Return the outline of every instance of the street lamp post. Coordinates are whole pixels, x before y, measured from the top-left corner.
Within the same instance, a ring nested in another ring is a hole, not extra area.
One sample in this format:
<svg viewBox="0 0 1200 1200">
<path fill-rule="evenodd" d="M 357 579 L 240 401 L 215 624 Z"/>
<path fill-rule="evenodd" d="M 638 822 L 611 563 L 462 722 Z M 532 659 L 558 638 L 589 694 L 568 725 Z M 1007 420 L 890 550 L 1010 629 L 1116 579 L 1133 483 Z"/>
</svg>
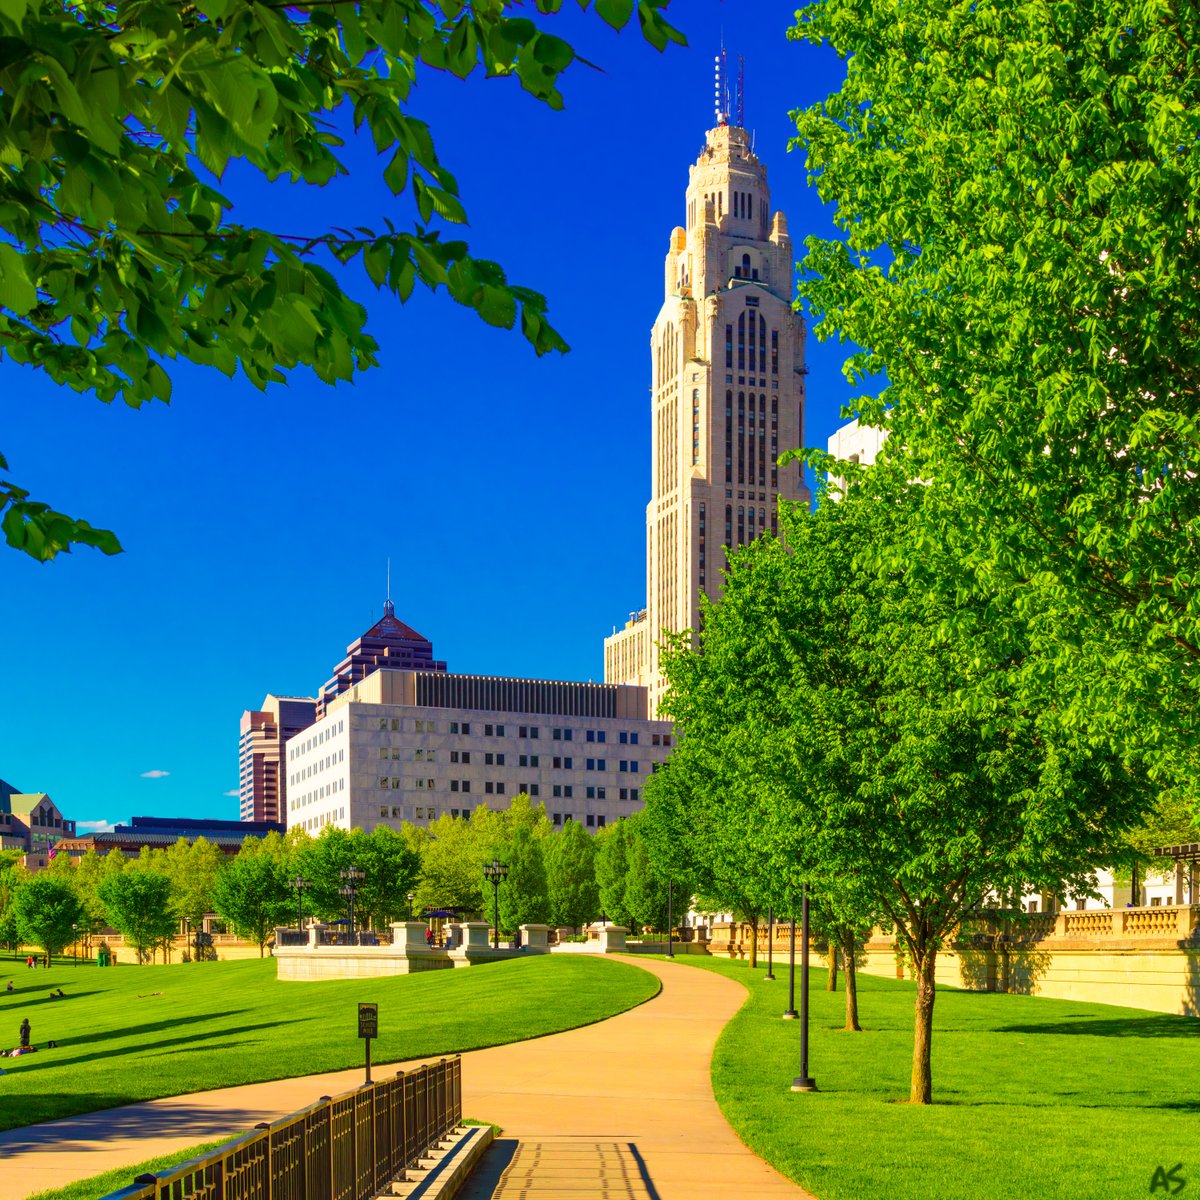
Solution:
<svg viewBox="0 0 1200 1200">
<path fill-rule="evenodd" d="M 356 943 L 354 907 L 355 898 L 359 892 L 361 883 L 365 876 L 365 872 L 355 866 L 339 870 L 339 878 L 343 881 L 338 890 L 340 894 L 346 898 L 348 906 L 350 944 Z"/>
<path fill-rule="evenodd" d="M 73 963 L 77 968 L 78 962 L 77 944 L 78 932 L 78 927 L 77 923 L 72 923 L 73 937 Z"/>
<path fill-rule="evenodd" d="M 673 958 L 673 919 L 672 906 L 673 898 L 672 881 L 668 878 L 668 893 L 667 930 L 668 934 L 667 945 L 667 958 Z"/>
<path fill-rule="evenodd" d="M 298 873 L 292 882 L 292 885 L 296 891 L 298 904 L 298 930 L 302 932 L 303 928 L 303 892 L 311 886 L 311 882 Z"/>
<path fill-rule="evenodd" d="M 788 1008 L 783 1015 L 783 1019 L 797 1019 L 798 1014 L 795 1008 L 795 960 L 796 926 L 795 918 L 793 915 L 790 919 L 789 972 Z"/>
<path fill-rule="evenodd" d="M 809 900 L 806 883 L 802 888 L 802 957 L 801 982 L 800 1075 L 794 1078 L 791 1090 L 799 1092 L 814 1092 L 818 1090 L 815 1081 L 809 1074 L 808 1051 L 809 1001 Z"/>
<path fill-rule="evenodd" d="M 408 913 L 407 920 L 411 922 L 414 918 L 413 905 L 415 897 L 415 893 L 409 892 L 407 896 Z"/>
<path fill-rule="evenodd" d="M 492 884 L 494 892 L 494 911 L 493 948 L 499 950 L 498 894 L 500 883 L 507 878 L 509 867 L 494 858 L 491 863 L 485 864 L 483 870 L 486 879 Z"/>
<path fill-rule="evenodd" d="M 776 978 L 773 973 L 773 908 L 769 906 L 768 915 L 768 965 L 767 972 L 764 978 L 772 981 Z"/>
</svg>

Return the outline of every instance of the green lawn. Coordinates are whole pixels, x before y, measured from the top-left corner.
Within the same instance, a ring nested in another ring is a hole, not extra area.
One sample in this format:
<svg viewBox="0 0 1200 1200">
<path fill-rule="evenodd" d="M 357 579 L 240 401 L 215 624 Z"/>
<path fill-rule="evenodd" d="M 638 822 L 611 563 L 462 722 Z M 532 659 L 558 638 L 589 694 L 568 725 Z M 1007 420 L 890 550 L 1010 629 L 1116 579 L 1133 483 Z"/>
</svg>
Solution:
<svg viewBox="0 0 1200 1200">
<path fill-rule="evenodd" d="M 1125 1200 L 1149 1195 L 1155 1169 L 1183 1164 L 1178 1176 L 1200 1189 L 1200 1021 L 1130 1009 L 1041 998 L 973 993 L 938 988 L 933 1054 L 934 1106 L 908 1106 L 913 986 L 907 982 L 860 975 L 860 1034 L 841 1032 L 845 996 L 825 992 L 825 971 L 813 971 L 810 1067 L 820 1093 L 795 1095 L 788 1090 L 798 1070 L 798 1023 L 779 1019 L 787 1000 L 786 963 L 776 965 L 776 982 L 765 982 L 763 966 L 751 974 L 744 962 L 689 957 L 678 960 L 692 967 L 716 970 L 747 985 L 751 998 L 722 1033 L 713 1060 L 714 1089 L 726 1117 L 750 1148 L 823 1200 Z"/>
<path fill-rule="evenodd" d="M 363 1045 L 357 1038 L 356 1003 L 379 1002 L 380 1037 L 373 1044 L 373 1061 L 383 1063 L 479 1048 L 535 1037 L 607 1018 L 658 994 L 658 979 L 634 966 L 587 956 L 553 955 L 391 978 L 303 983 L 278 983 L 272 959 L 146 967 L 55 966 L 34 971 L 10 960 L 0 961 L 0 1046 L 16 1046 L 21 1019 L 28 1016 L 38 1053 L 2 1061 L 6 1074 L 0 1081 L 0 1130 L 147 1099 L 350 1067 L 363 1062 Z M 49 989 L 62 987 L 68 998 L 50 1001 Z M 10 977 L 16 990 L 3 991 Z"/>
</svg>

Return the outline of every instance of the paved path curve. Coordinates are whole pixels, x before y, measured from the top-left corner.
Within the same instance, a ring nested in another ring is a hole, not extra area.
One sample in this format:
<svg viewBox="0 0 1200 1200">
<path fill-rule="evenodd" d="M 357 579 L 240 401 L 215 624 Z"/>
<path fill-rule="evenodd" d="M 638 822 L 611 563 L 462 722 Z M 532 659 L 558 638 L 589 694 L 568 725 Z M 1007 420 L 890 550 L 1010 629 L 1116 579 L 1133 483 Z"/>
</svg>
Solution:
<svg viewBox="0 0 1200 1200">
<path fill-rule="evenodd" d="M 464 1055 L 464 1109 L 468 1116 L 494 1121 L 521 1144 L 495 1195 L 524 1195 L 532 1179 L 541 1196 L 624 1196 L 668 1200 L 735 1195 L 741 1200 L 804 1199 L 807 1194 L 744 1148 L 722 1117 L 711 1091 L 710 1058 L 719 1032 L 745 999 L 743 986 L 722 976 L 677 964 L 628 958 L 663 981 L 660 996 L 624 1014 L 584 1028 Z M 156 1100 L 0 1133 L 0 1198 L 22 1200 L 33 1193 L 253 1127 L 360 1083 L 361 1069 L 343 1071 Z"/>
</svg>

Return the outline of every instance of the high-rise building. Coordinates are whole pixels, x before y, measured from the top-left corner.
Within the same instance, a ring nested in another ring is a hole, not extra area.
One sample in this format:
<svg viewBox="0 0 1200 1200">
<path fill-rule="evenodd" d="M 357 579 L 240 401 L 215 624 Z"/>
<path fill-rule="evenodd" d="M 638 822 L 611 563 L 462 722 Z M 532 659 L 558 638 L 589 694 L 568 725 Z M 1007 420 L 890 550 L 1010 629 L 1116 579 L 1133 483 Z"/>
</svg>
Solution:
<svg viewBox="0 0 1200 1200">
<path fill-rule="evenodd" d="M 242 713 L 239 742 L 239 797 L 240 819 L 245 822 L 283 821 L 286 810 L 286 780 L 283 764 L 284 745 L 288 739 L 312 724 L 316 717 L 317 700 L 310 697 L 284 697 L 268 694 L 264 699 L 260 710 L 248 710 Z"/>
<path fill-rule="evenodd" d="M 446 673 L 446 662 L 433 660 L 433 643 L 395 617 L 393 600 L 387 599 L 384 606 L 384 617 L 347 647 L 346 657 L 334 670 L 334 674 L 321 690 L 317 703 L 317 718 L 323 717 L 331 701 L 377 670 L 383 669 Z"/>
<path fill-rule="evenodd" d="M 777 500 L 809 501 L 800 463 L 778 467 L 779 454 L 804 445 L 804 322 L 793 310 L 793 251 L 784 214 L 771 211 L 767 170 L 752 150 L 750 135 L 723 113 L 692 168 L 686 195 L 686 226 L 672 230 L 665 266 L 665 299 L 651 332 L 652 394 L 651 498 L 647 510 L 647 606 L 605 641 L 605 681 L 648 686 L 651 716 L 656 713 L 665 685 L 659 666 L 661 633 L 697 628 L 700 592 L 719 598 L 726 552 L 777 528 Z"/>
<path fill-rule="evenodd" d="M 518 793 L 543 804 L 555 826 L 572 819 L 592 831 L 642 808 L 645 781 L 668 758 L 673 740 L 671 723 L 648 720 L 646 689 L 627 686 L 380 669 L 333 700 L 325 714 L 289 742 L 285 751 L 288 780 L 287 825 L 317 833 L 325 827 L 371 829 L 380 824 L 398 829 L 403 821 L 426 826 L 441 815 L 467 818 L 478 805 L 504 810 Z"/>
</svg>

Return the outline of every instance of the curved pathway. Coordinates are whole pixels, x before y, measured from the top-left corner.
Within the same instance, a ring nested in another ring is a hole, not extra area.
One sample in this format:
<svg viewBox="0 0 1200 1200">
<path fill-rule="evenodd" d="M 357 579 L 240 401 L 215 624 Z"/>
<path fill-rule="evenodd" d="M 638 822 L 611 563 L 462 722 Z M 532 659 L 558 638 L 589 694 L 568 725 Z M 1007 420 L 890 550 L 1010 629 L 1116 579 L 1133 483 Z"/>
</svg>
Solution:
<svg viewBox="0 0 1200 1200">
<path fill-rule="evenodd" d="M 710 1060 L 717 1036 L 745 999 L 743 986 L 720 975 L 675 964 L 626 958 L 662 980 L 661 995 L 639 1007 L 594 1025 L 534 1040 L 472 1052 L 463 1056 L 464 1113 L 497 1124 L 519 1144 L 495 1195 L 523 1194 L 533 1180 L 544 1195 L 616 1196 L 687 1200 L 703 1195 L 737 1195 L 740 1200 L 803 1199 L 808 1195 L 750 1152 L 727 1125 L 711 1093 Z M 351 1089 L 362 1081 L 362 1068 L 156 1100 L 0 1133 L 0 1196 L 10 1200 L 247 1129 L 301 1108 L 321 1096 Z"/>
</svg>

